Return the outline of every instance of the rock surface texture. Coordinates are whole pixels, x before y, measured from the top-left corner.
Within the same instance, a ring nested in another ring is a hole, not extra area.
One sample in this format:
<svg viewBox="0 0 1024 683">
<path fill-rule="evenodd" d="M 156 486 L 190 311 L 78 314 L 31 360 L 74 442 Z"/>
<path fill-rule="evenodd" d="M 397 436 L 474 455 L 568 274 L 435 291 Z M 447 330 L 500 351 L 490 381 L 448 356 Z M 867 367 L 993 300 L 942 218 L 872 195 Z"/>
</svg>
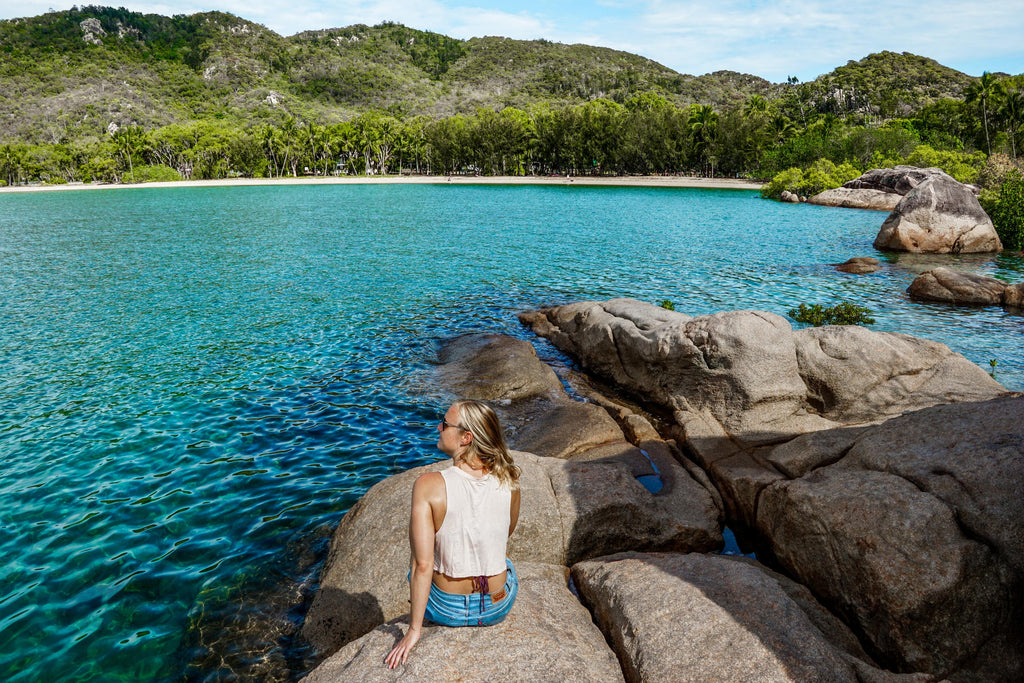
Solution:
<svg viewBox="0 0 1024 683">
<path fill-rule="evenodd" d="M 870 170 L 853 180 L 847 182 L 842 187 L 823 191 L 808 200 L 809 203 L 827 206 L 893 211 L 901 199 L 924 181 L 945 174 L 939 168 L 921 168 L 909 166 L 897 166 L 893 168 L 880 168 Z"/>
<path fill-rule="evenodd" d="M 1020 293 L 1024 286 L 1020 285 L 1008 285 L 996 279 L 958 271 L 943 267 L 939 267 L 925 272 L 915 278 L 908 290 L 911 297 L 918 300 L 973 305 L 1002 305 L 1021 308 Z"/>
<path fill-rule="evenodd" d="M 1010 395 L 983 370 L 942 345 L 905 335 L 875 332 L 856 326 L 792 330 L 784 319 L 767 313 L 737 312 L 693 318 L 632 300 L 579 303 L 521 314 L 520 319 L 574 357 L 599 379 L 672 413 L 676 426 L 665 426 L 709 476 L 722 497 L 730 525 L 746 527 L 760 538 L 790 576 L 807 586 L 858 634 L 871 656 L 885 668 L 967 680 L 1024 680 L 1024 574 L 1021 570 L 1024 533 L 1024 397 Z"/>
<path fill-rule="evenodd" d="M 1001 251 L 1002 246 L 991 220 L 985 212 L 971 189 L 944 173 L 926 179 L 906 194 L 882 225 L 874 243 L 875 249 L 921 253 L 972 253 Z"/>
<path fill-rule="evenodd" d="M 854 423 L 877 421 L 908 410 L 952 401 L 990 399 L 1005 390 L 981 369 L 944 345 L 896 333 L 875 332 L 856 326 L 811 328 L 794 331 L 786 319 L 767 312 L 737 311 L 694 317 L 631 299 L 616 299 L 604 302 L 582 302 L 520 314 L 520 320 L 576 359 L 587 372 L 675 413 L 677 422 L 703 436 L 704 445 L 721 455 L 741 447 L 781 441 L 802 433 Z"/>
<path fill-rule="evenodd" d="M 405 665 L 389 671 L 383 664 L 384 657 L 404 634 L 408 623 L 405 617 L 389 621 L 344 647 L 325 661 L 303 680 L 309 683 L 365 683 L 403 681 L 486 683 L 497 681 L 512 681 L 550 683 L 622 682 L 622 672 L 616 657 L 593 622 L 590 614 L 567 588 L 566 567 L 522 562 L 517 565 L 520 582 L 519 594 L 509 616 L 498 625 L 485 628 L 447 628 L 439 626 L 425 626 L 422 637 Z"/>
<path fill-rule="evenodd" d="M 864 634 L 873 654 L 906 670 L 921 670 L 955 678 L 983 680 L 1022 680 L 1024 670 L 1024 397 L 1008 396 L 988 401 L 937 406 L 897 417 L 877 426 L 838 435 L 830 447 L 800 449 L 788 444 L 770 459 L 784 468 L 796 456 L 806 460 L 792 472 L 798 477 L 771 482 L 761 493 L 756 513 L 758 526 L 782 566 Z M 820 467 L 806 461 L 807 450 L 821 453 Z"/>
<path fill-rule="evenodd" d="M 627 553 L 584 561 L 572 567 L 572 576 L 581 596 L 622 659 L 626 681 L 850 681 L 896 681 L 931 680 L 926 676 L 900 676 L 879 669 L 863 650 L 853 633 L 818 603 L 805 588 L 749 559 L 697 554 Z"/>
<path fill-rule="evenodd" d="M 854 189 L 847 186 L 826 190 L 809 198 L 807 203 L 824 206 L 873 210 L 891 212 L 901 200 L 901 195 L 876 189 Z"/>
</svg>

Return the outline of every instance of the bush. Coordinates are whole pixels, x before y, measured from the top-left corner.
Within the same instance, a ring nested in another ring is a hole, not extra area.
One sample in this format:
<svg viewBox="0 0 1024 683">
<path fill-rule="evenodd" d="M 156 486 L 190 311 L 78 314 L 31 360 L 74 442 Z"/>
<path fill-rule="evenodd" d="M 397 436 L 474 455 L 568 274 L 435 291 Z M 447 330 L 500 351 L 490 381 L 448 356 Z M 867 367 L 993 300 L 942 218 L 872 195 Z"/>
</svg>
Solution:
<svg viewBox="0 0 1024 683">
<path fill-rule="evenodd" d="M 658 305 L 664 309 L 674 311 L 675 307 L 674 303 L 671 300 L 665 299 L 660 301 Z"/>
<path fill-rule="evenodd" d="M 1015 169 L 1008 172 L 998 190 L 988 190 L 983 192 L 980 198 L 981 204 L 992 220 L 996 231 L 1005 249 L 1024 250 L 1024 174 Z"/>
<path fill-rule="evenodd" d="M 125 174 L 122 179 L 123 182 L 128 183 L 163 182 L 178 181 L 182 180 L 180 173 L 174 169 L 164 165 L 142 165 L 134 168 L 134 174 Z"/>
<path fill-rule="evenodd" d="M 975 183 L 978 179 L 979 173 L 985 163 L 985 154 L 980 152 L 970 153 L 953 150 L 936 150 L 928 145 L 920 145 L 904 160 L 905 164 L 922 168 L 937 167 L 943 170 L 961 183 Z"/>
<path fill-rule="evenodd" d="M 771 182 L 764 186 L 761 191 L 761 196 L 778 199 L 783 192 L 787 190 L 798 195 L 812 196 L 828 189 L 839 187 L 850 180 L 860 176 L 861 172 L 850 163 L 844 163 L 838 167 L 828 159 L 820 159 L 815 162 L 805 171 L 795 167 L 786 170 L 776 175 Z"/>
<path fill-rule="evenodd" d="M 788 315 L 798 322 L 810 324 L 815 327 L 825 325 L 867 325 L 874 324 L 875 320 L 870 317 L 870 309 L 844 301 L 834 306 L 824 307 L 819 304 L 810 305 L 800 304 L 798 308 L 788 311 Z"/>
<path fill-rule="evenodd" d="M 1009 173 L 1014 170 L 1024 173 L 1024 165 L 1011 159 L 1007 154 L 995 153 L 988 157 L 977 178 L 977 182 L 983 189 L 994 190 L 998 191 Z"/>
<path fill-rule="evenodd" d="M 787 190 L 794 193 L 799 194 L 800 188 L 803 181 L 803 173 L 799 168 L 793 167 L 779 173 L 767 184 L 761 190 L 761 196 L 766 198 L 779 199 L 783 191 Z"/>
</svg>

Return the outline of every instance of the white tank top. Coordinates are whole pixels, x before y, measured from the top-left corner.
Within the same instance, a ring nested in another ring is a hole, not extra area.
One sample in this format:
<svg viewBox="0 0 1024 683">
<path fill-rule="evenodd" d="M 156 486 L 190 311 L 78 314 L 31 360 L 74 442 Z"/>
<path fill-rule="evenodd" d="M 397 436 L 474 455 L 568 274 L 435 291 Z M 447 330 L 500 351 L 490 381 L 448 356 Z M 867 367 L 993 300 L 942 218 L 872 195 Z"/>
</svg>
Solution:
<svg viewBox="0 0 1024 683">
<path fill-rule="evenodd" d="M 434 570 L 453 578 L 459 578 L 496 575 L 506 570 L 506 550 L 511 513 L 511 490 L 490 474 L 477 478 L 453 466 L 441 472 L 445 483 L 447 499 L 447 510 L 443 521 L 435 536 Z"/>
</svg>

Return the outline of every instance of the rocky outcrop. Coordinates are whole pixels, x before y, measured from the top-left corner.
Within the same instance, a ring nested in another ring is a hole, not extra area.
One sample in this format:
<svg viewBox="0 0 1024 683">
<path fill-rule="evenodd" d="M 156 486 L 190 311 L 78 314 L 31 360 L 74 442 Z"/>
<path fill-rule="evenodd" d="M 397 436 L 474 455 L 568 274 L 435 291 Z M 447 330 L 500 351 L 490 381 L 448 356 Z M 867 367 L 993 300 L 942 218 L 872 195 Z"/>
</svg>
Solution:
<svg viewBox="0 0 1024 683">
<path fill-rule="evenodd" d="M 509 555 L 513 562 L 525 561 L 564 565 L 589 557 L 631 549 L 713 551 L 722 546 L 719 511 L 708 492 L 677 464 L 664 463 L 665 486 L 655 495 L 645 488 L 625 464 L 614 460 L 573 462 L 516 452 L 513 457 L 522 470 L 520 521 L 509 543 Z M 409 567 L 408 526 L 412 486 L 419 475 L 449 466 L 447 461 L 416 468 L 388 478 L 373 486 L 345 516 L 334 535 L 317 594 L 304 622 L 302 634 L 321 651 L 330 652 L 381 624 L 408 612 L 408 584 L 405 577 Z"/>
<path fill-rule="evenodd" d="M 756 513 L 758 527 L 781 565 L 862 633 L 874 655 L 903 669 L 976 680 L 1021 680 L 1024 672 L 1024 398 L 1017 396 L 982 402 L 937 406 L 900 416 L 878 426 L 834 435 L 815 446 L 804 437 L 777 449 L 768 459 L 796 477 L 773 481 L 760 492 Z"/>
<path fill-rule="evenodd" d="M 874 210 L 891 212 L 900 201 L 902 195 L 875 189 L 855 189 L 845 186 L 826 190 L 809 198 L 807 203 L 824 206 Z"/>
<path fill-rule="evenodd" d="M 787 203 L 800 203 L 800 197 L 797 195 L 787 190 L 783 190 L 780 196 L 780 201 Z"/>
<path fill-rule="evenodd" d="M 872 257 L 854 257 L 841 264 L 836 264 L 836 270 L 842 272 L 853 274 L 868 274 L 880 270 L 881 266 L 879 260 Z"/>
<path fill-rule="evenodd" d="M 909 166 L 897 166 L 893 168 L 880 168 L 870 170 L 853 180 L 847 182 L 842 187 L 823 191 L 808 200 L 811 204 L 848 208 L 893 211 L 904 196 L 925 181 L 946 174 L 938 168 L 921 168 Z"/>
<path fill-rule="evenodd" d="M 786 319 L 770 313 L 750 311 L 725 312 L 695 318 L 628 298 L 601 302 L 583 302 L 519 314 L 522 321 L 578 360 L 585 370 L 675 414 L 688 445 L 696 450 L 704 465 L 753 445 L 783 441 L 802 433 L 854 423 L 880 420 L 907 410 L 951 401 L 988 399 L 1004 390 L 979 367 L 940 344 L 894 333 L 875 332 L 856 326 L 812 328 L 794 331 Z"/>
<path fill-rule="evenodd" d="M 579 360 L 581 367 L 609 383 L 672 412 L 677 440 L 707 473 L 722 497 L 730 524 L 751 528 L 792 577 L 806 585 L 853 628 L 874 658 L 885 667 L 968 680 L 1020 680 L 1024 675 L 1022 543 L 1024 528 L 1024 398 L 1011 396 L 980 368 L 940 344 L 893 333 L 880 333 L 854 326 L 792 330 L 783 318 L 764 313 L 738 312 L 694 318 L 631 300 L 572 304 L 523 314 L 520 319 Z"/>
<path fill-rule="evenodd" d="M 820 681 L 927 681 L 930 676 L 899 676 L 879 669 L 863 650 L 850 630 L 819 604 L 805 588 L 749 559 L 691 554 L 658 554 L 630 552 L 581 562 L 573 567 L 572 576 L 583 600 L 593 611 L 595 619 L 619 654 L 627 681 Z"/>
<path fill-rule="evenodd" d="M 859 177 L 844 184 L 844 188 L 859 190 L 868 190 L 901 196 L 905 196 L 922 183 L 935 177 L 947 175 L 941 169 L 933 167 L 925 168 L 903 165 L 899 165 L 892 168 L 878 168 L 869 170 Z"/>
<path fill-rule="evenodd" d="M 489 334 L 469 334 L 445 342 L 439 350 L 435 381 L 449 391 L 453 397 L 490 401 L 499 415 L 510 447 L 548 457 L 567 457 L 607 443 L 621 441 L 624 437 L 623 432 L 605 410 L 593 404 L 571 400 L 565 392 L 559 379 L 551 368 L 540 361 L 531 344 L 505 335 Z"/>
<path fill-rule="evenodd" d="M 995 279 L 940 267 L 925 272 L 916 277 L 908 289 L 911 298 L 919 300 L 972 305 L 1004 305 L 1014 307 L 1021 307 L 1021 292 L 1024 288 L 1022 285 L 1008 285 Z"/>
<path fill-rule="evenodd" d="M 1002 246 L 991 220 L 981 207 L 975 194 L 966 186 L 946 174 L 937 174 L 923 181 L 906 194 L 883 224 L 874 242 L 875 249 L 924 253 L 971 253 L 1000 251 Z"/>
<path fill-rule="evenodd" d="M 391 620 L 346 646 L 322 663 L 304 680 L 308 683 L 364 683 L 400 681 L 463 681 L 467 683 L 499 681 L 530 681 L 557 683 L 615 682 L 623 680 L 619 663 L 587 611 L 568 590 L 566 567 L 525 562 L 516 565 L 521 584 L 516 602 L 505 621 L 492 627 L 455 629 L 426 625 L 419 643 L 406 664 L 389 671 L 383 664 L 384 657 L 404 634 L 408 622 L 406 617 Z"/>
</svg>

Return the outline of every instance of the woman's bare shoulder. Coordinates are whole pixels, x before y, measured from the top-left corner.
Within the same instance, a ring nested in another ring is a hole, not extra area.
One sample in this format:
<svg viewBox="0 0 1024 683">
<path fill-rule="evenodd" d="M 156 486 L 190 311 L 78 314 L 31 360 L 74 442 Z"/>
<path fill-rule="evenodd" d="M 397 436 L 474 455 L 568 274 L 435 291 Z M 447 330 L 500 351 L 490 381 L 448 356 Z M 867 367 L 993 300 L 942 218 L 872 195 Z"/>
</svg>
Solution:
<svg viewBox="0 0 1024 683">
<path fill-rule="evenodd" d="M 414 497 L 421 496 L 430 499 L 443 494 L 445 490 L 444 480 L 440 472 L 429 472 L 423 474 L 418 477 L 414 485 L 413 493 Z"/>
</svg>

